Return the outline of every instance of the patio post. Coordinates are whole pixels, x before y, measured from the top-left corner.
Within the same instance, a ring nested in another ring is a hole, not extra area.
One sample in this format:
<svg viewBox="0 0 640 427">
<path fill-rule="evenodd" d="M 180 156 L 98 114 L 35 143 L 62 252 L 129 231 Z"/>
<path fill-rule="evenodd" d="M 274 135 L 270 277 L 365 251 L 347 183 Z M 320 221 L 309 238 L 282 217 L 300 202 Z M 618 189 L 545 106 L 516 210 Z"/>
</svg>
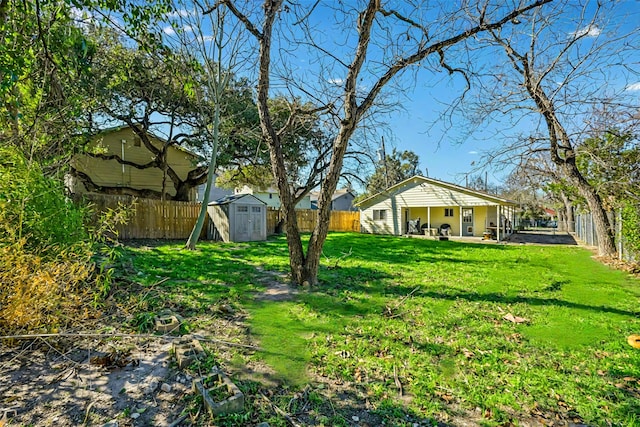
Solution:
<svg viewBox="0 0 640 427">
<path fill-rule="evenodd" d="M 500 241 L 500 215 L 501 207 L 500 205 L 496 205 L 496 209 L 497 217 L 496 222 L 497 220 L 496 227 L 496 240 L 499 241 Z"/>
</svg>

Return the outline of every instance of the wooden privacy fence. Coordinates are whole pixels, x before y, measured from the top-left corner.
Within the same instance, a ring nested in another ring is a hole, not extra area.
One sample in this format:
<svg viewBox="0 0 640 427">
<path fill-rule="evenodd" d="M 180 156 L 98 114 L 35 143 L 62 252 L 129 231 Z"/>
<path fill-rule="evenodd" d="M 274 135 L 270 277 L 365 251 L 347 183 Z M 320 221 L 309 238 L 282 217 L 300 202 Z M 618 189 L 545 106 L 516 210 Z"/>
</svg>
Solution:
<svg viewBox="0 0 640 427">
<path fill-rule="evenodd" d="M 329 231 L 350 232 L 360 232 L 360 212 L 346 211 L 331 211 Z M 298 227 L 300 232 L 312 232 L 317 222 L 317 210 L 296 210 L 297 221 Z M 281 212 L 277 209 L 270 208 L 267 212 L 267 228 L 268 234 L 274 234 L 277 226 L 282 217 Z"/>
<path fill-rule="evenodd" d="M 162 201 L 155 199 L 142 199 L 129 196 L 123 196 L 84 194 L 76 199 L 83 199 L 94 205 L 96 213 L 123 208 L 129 213 L 129 221 L 125 224 L 120 224 L 115 227 L 121 239 L 188 239 L 199 214 L 201 204 L 197 202 Z M 329 231 L 352 232 L 360 232 L 360 213 L 348 211 L 331 211 Z M 296 210 L 299 230 L 303 232 L 311 232 L 317 221 L 317 210 Z M 268 209 L 267 214 L 267 231 L 268 235 L 275 234 L 281 215 L 279 209 Z M 206 223 L 199 239 L 206 239 Z"/>
<path fill-rule="evenodd" d="M 191 233 L 200 211 L 200 203 L 193 202 L 164 201 L 153 199 L 142 199 L 129 196 L 119 196 L 86 194 L 81 197 L 95 206 L 96 213 L 105 212 L 111 209 L 125 209 L 129 216 L 129 221 L 125 224 L 119 224 L 114 228 L 118 231 L 120 239 L 187 239 Z M 200 237 L 206 237 L 206 225 Z"/>
</svg>

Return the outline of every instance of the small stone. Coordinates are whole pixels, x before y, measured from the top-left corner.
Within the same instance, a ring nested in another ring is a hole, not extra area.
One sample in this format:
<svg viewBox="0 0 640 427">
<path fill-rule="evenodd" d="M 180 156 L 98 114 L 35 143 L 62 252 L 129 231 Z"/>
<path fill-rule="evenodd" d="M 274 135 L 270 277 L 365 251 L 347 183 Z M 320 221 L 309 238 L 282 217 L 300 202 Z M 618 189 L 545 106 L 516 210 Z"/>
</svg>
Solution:
<svg viewBox="0 0 640 427">
<path fill-rule="evenodd" d="M 103 425 L 103 427 L 119 427 L 118 421 L 116 420 L 111 420 Z"/>
<path fill-rule="evenodd" d="M 358 416 L 352 416 L 352 420 L 355 422 L 359 422 L 359 420 L 360 420 Z"/>
<path fill-rule="evenodd" d="M 270 425 L 266 422 L 262 422 L 260 423 L 255 427 L 270 427 Z"/>
<path fill-rule="evenodd" d="M 135 419 L 139 418 L 141 415 L 140 413 L 136 412 L 135 412 L 130 415 L 130 418 Z"/>
<path fill-rule="evenodd" d="M 167 393 L 171 392 L 172 388 L 171 385 L 170 385 L 166 383 L 162 383 L 161 388 L 162 391 Z"/>
<path fill-rule="evenodd" d="M 149 394 L 153 393 L 157 389 L 159 384 L 157 380 L 152 380 L 149 384 L 146 390 L 145 389 L 145 394 Z"/>
</svg>

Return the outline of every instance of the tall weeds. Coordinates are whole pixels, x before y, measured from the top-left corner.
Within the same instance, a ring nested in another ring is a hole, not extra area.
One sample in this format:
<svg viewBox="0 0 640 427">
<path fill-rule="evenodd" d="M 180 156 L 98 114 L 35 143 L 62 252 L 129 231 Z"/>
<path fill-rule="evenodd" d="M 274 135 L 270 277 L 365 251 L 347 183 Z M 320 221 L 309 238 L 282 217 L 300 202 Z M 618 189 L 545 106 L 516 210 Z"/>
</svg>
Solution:
<svg viewBox="0 0 640 427">
<path fill-rule="evenodd" d="M 102 244 L 100 227 L 89 232 L 85 222 L 88 210 L 78 206 L 65 196 L 62 180 L 46 177 L 38 165 L 29 161 L 10 146 L 0 147 L 0 313 L 0 334 L 35 331 L 55 331 L 81 321 L 95 314 L 96 302 L 108 289 L 109 270 L 96 265 L 96 258 L 108 263 L 98 252 Z M 117 220 L 122 220 L 112 213 L 105 222 Z"/>
</svg>

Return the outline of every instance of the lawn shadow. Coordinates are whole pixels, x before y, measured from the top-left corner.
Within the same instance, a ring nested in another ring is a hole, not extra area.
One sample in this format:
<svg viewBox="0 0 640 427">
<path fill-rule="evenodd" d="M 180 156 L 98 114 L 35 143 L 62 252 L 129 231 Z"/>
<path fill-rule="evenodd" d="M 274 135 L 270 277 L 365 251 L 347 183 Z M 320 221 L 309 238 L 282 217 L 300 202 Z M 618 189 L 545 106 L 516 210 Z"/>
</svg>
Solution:
<svg viewBox="0 0 640 427">
<path fill-rule="evenodd" d="M 555 298 L 541 298 L 517 296 L 508 296 L 498 293 L 493 293 L 461 292 L 456 290 L 451 293 L 438 292 L 434 291 L 425 291 L 419 292 L 419 296 L 443 300 L 449 300 L 453 301 L 460 299 L 472 302 L 495 302 L 507 304 L 512 304 L 521 303 L 534 306 L 555 306 L 575 309 L 614 314 L 633 317 L 638 316 L 640 312 L 629 311 L 605 306 L 594 306 L 562 300 Z"/>
</svg>

